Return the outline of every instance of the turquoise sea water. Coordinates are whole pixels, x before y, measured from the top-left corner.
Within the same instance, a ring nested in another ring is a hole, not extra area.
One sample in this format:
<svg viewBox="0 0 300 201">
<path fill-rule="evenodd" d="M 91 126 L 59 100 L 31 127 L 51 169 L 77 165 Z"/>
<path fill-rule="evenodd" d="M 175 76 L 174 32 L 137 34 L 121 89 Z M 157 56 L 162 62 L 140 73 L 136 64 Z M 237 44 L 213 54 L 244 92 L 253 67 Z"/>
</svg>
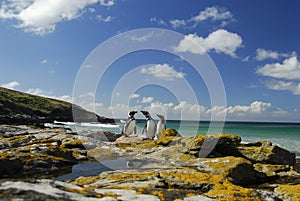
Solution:
<svg viewBox="0 0 300 201">
<path fill-rule="evenodd" d="M 296 153 L 297 157 L 300 157 L 300 123 L 273 123 L 251 122 L 227 122 L 223 125 L 221 124 L 217 124 L 218 130 L 224 133 L 228 133 L 237 135 L 241 136 L 243 142 L 254 142 L 263 140 L 267 140 L 272 142 L 272 143 L 284 148 L 295 153 Z M 167 121 L 167 128 L 174 128 L 179 131 L 182 136 L 194 136 L 198 134 L 207 134 L 208 130 L 209 130 L 210 122 L 182 121 L 169 120 L 171 121 Z M 74 123 L 64 123 L 63 125 L 70 128 L 74 130 L 78 129 L 87 130 L 96 130 L 111 131 L 116 133 L 120 133 L 122 128 L 122 123 L 113 125 L 114 124 L 94 124 L 90 123 L 76 124 L 76 128 Z M 146 121 L 144 120 L 137 120 L 137 134 L 142 136 L 142 129 L 144 128 Z M 215 130 L 213 125 L 212 129 L 209 133 L 214 133 Z"/>
</svg>

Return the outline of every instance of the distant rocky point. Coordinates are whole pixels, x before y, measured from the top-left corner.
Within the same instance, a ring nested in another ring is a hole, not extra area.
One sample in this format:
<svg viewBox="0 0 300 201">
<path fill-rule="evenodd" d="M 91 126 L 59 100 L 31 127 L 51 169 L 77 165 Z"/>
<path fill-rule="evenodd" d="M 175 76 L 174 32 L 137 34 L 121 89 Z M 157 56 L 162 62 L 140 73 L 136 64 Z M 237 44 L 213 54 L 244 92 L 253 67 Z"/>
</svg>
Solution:
<svg viewBox="0 0 300 201">
<path fill-rule="evenodd" d="M 66 102 L 58 100 L 37 96 L 8 89 L 0 87 L 0 124 L 12 124 L 35 125 L 42 125 L 47 122 L 53 122 L 54 120 L 71 122 L 74 121 L 73 114 L 77 115 L 75 121 L 86 122 L 94 122 L 96 121 L 104 123 L 110 123 L 115 120 L 103 117 L 102 117 L 94 113 L 85 110 L 79 106 Z"/>
</svg>

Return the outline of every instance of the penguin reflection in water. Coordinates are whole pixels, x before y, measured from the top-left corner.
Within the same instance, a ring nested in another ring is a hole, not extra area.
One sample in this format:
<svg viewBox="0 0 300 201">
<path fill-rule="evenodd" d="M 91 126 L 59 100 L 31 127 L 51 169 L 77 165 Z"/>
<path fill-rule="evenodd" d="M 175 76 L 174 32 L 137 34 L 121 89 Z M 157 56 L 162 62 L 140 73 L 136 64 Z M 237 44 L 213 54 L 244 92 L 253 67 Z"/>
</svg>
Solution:
<svg viewBox="0 0 300 201">
<path fill-rule="evenodd" d="M 138 112 L 136 111 L 130 111 L 128 114 L 128 118 L 125 123 L 122 130 L 122 134 L 126 135 L 124 136 L 136 135 L 136 121 L 134 115 Z"/>
<path fill-rule="evenodd" d="M 150 139 L 154 139 L 156 132 L 156 124 L 154 120 L 151 116 L 149 112 L 147 111 L 141 111 L 146 118 L 147 120 L 146 124 L 142 132 L 143 135 L 145 133 L 147 138 Z"/>
</svg>

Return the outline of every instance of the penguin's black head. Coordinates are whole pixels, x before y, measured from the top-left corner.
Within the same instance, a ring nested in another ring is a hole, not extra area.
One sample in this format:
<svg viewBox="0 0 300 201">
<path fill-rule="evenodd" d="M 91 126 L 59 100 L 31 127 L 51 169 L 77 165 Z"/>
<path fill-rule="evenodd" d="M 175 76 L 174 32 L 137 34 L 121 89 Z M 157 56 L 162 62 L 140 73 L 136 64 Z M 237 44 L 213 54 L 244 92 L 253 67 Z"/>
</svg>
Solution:
<svg viewBox="0 0 300 201">
<path fill-rule="evenodd" d="M 136 111 L 130 111 L 128 114 L 129 117 L 134 117 L 135 114 L 139 112 Z"/>
<path fill-rule="evenodd" d="M 142 114 L 143 112 L 143 114 L 146 118 L 150 118 L 150 113 L 147 111 L 141 111 Z"/>
</svg>

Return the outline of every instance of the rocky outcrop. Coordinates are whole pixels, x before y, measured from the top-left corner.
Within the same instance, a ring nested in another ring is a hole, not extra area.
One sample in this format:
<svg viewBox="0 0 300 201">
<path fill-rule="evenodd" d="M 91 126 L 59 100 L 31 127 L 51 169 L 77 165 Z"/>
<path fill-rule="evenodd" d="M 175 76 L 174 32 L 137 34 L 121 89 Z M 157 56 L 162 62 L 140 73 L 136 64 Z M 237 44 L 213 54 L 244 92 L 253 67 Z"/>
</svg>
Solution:
<svg viewBox="0 0 300 201">
<path fill-rule="evenodd" d="M 114 120 L 103 117 L 101 117 L 94 113 L 85 110 L 79 106 L 66 102 L 43 97 L 36 96 L 0 87 L 0 124 L 13 124 L 32 125 L 41 126 L 45 123 L 56 121 L 64 121 L 68 122 L 72 121 L 87 122 L 114 122 Z M 75 115 L 76 119 L 73 118 Z"/>
<path fill-rule="evenodd" d="M 77 133 L 63 129 L 39 129 L 26 126 L 15 126 L 1 125 L 0 130 L 0 175 L 2 179 L 0 183 L 0 194 L 1 200 L 21 199 L 26 200 L 153 200 L 175 200 L 179 201 L 208 200 L 276 200 L 299 200 L 299 188 L 300 175 L 295 167 L 295 155 L 268 142 L 262 142 L 242 144 L 239 136 L 229 134 L 211 135 L 202 135 L 191 137 L 180 137 L 175 129 L 164 130 L 158 140 L 149 140 L 138 136 L 122 137 L 107 133 L 84 131 Z M 105 171 L 99 174 L 88 176 L 81 176 L 71 180 L 63 181 L 54 180 L 57 176 L 71 172 L 72 165 L 90 161 L 98 161 L 104 165 L 111 164 Z M 119 162 L 126 164 L 121 167 Z"/>
<path fill-rule="evenodd" d="M 73 165 L 81 161 L 87 160 L 87 151 L 83 145 L 83 141 L 74 133 L 68 130 L 60 129 L 42 129 L 32 128 L 25 126 L 16 126 L 0 125 L 0 178 L 39 177 L 43 177 L 50 178 L 54 175 L 63 174 L 66 172 L 71 171 Z"/>
<path fill-rule="evenodd" d="M 295 158 L 295 154 L 290 152 L 275 145 L 272 145 L 272 143 L 267 141 L 263 141 L 261 142 L 251 143 L 243 145 L 238 146 L 238 151 L 246 158 L 254 162 L 266 163 L 270 164 L 291 165 L 291 166 L 295 165 L 296 160 Z"/>
</svg>

